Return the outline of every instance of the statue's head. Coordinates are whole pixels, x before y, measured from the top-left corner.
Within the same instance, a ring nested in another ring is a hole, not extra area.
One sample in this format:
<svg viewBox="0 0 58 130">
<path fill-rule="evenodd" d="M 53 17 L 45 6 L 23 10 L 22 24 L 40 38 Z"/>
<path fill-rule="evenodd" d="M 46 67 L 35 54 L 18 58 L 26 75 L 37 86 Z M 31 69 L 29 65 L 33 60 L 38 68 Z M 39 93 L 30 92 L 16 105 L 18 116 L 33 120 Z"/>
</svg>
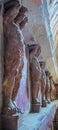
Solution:
<svg viewBox="0 0 58 130">
<path fill-rule="evenodd" d="M 41 47 L 37 44 L 33 44 L 31 45 L 27 45 L 29 46 L 29 50 L 30 54 L 34 54 L 36 56 L 40 54 L 41 52 Z"/>
<path fill-rule="evenodd" d="M 46 69 L 45 72 L 46 76 L 50 77 L 50 73 L 48 69 Z"/>
<path fill-rule="evenodd" d="M 55 82 L 52 75 L 50 75 L 49 78 L 52 83 L 55 84 Z"/>
<path fill-rule="evenodd" d="M 21 7 L 18 14 L 14 20 L 14 22 L 19 24 L 20 28 L 22 29 L 28 21 L 27 15 L 25 14 L 29 11 L 28 10 L 26 7 L 22 6 Z"/>
<path fill-rule="evenodd" d="M 17 1 L 13 0 L 14 1 L 11 0 L 7 2 L 4 4 L 4 17 L 7 23 L 8 23 L 12 22 L 17 15 L 19 11 L 20 7 L 20 3 L 16 0 Z"/>
<path fill-rule="evenodd" d="M 37 44 L 36 53 L 34 54 L 38 57 L 39 56 L 41 52 L 41 48 L 40 45 Z"/>
<path fill-rule="evenodd" d="M 13 22 L 18 23 L 21 29 L 23 28 L 28 20 L 27 16 L 25 15 L 28 10 L 27 8 L 21 5 L 20 4 L 18 0 L 14 1 L 16 0 L 11 0 L 7 2 L 4 4 L 4 16 L 5 24 L 7 24 Z"/>
<path fill-rule="evenodd" d="M 39 54 L 38 58 L 40 65 L 41 69 L 45 69 L 46 65 L 45 59 L 44 58 L 42 54 L 40 52 L 40 56 Z"/>
</svg>

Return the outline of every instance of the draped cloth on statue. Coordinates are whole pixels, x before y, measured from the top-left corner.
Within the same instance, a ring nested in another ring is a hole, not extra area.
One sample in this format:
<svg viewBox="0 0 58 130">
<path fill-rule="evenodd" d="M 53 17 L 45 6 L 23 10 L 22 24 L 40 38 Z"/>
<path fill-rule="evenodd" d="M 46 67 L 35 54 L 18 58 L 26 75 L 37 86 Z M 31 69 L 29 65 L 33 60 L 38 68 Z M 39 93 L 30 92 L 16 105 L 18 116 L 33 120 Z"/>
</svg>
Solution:
<svg viewBox="0 0 58 130">
<path fill-rule="evenodd" d="M 28 54 L 27 50 L 28 52 L 28 49 L 25 45 L 24 50 L 24 58 L 23 56 L 24 63 L 22 71 L 22 77 L 20 81 L 20 86 L 18 90 L 18 93 L 17 93 L 15 101 L 18 108 L 20 108 L 22 112 L 29 112 L 30 108 L 30 100 L 28 90 L 29 92 L 30 86 L 30 80 L 28 79 L 29 77 L 29 69 L 28 71 L 29 67 L 28 69 L 29 63 L 28 59 L 29 59 L 27 52 Z"/>
</svg>

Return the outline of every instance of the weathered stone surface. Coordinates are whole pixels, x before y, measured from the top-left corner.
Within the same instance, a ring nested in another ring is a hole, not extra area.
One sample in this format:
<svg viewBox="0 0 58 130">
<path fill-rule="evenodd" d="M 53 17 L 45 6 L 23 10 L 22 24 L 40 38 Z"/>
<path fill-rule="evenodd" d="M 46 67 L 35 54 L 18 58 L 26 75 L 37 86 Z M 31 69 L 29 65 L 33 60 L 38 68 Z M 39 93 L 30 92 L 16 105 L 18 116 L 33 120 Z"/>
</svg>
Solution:
<svg viewBox="0 0 58 130">
<path fill-rule="evenodd" d="M 52 103 L 47 105 L 45 108 L 41 108 L 41 111 L 38 113 L 31 113 L 33 114 L 30 113 L 23 118 L 23 120 L 22 124 L 19 128 L 19 130 L 35 130 L 33 129 L 38 130 L 44 130 L 49 129 L 47 130 L 51 129 L 49 128 L 52 127 L 52 122 L 53 122 L 57 107 L 58 101 L 55 102 L 57 103 L 53 102 Z"/>
<path fill-rule="evenodd" d="M 18 127 L 22 125 L 22 115 L 18 114 L 13 114 L 15 115 L 2 115 L 2 129 L 5 130 L 18 130 Z"/>
</svg>

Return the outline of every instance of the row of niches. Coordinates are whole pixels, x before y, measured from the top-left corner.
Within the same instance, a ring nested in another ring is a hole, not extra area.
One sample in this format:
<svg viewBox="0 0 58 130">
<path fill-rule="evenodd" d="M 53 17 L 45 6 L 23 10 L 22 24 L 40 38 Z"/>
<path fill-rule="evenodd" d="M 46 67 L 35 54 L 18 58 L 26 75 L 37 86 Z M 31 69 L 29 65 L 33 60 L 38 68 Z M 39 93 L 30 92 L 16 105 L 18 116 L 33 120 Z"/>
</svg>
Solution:
<svg viewBox="0 0 58 130">
<path fill-rule="evenodd" d="M 57 47 L 58 43 L 58 0 L 55 0 L 51 2 L 51 5 L 49 5 L 48 12 L 49 12 L 49 16 L 50 26 L 52 34 L 53 40 L 55 45 L 55 49 Z"/>
<path fill-rule="evenodd" d="M 3 102 L 2 111 L 2 115 L 11 115 L 17 113 L 39 112 L 41 108 L 42 107 L 46 107 L 46 105 L 55 99 L 56 99 L 56 93 L 55 84 L 52 76 L 46 66 L 46 62 L 45 62 L 43 57 L 41 53 L 41 48 L 36 42 L 32 43 L 33 39 L 34 41 L 33 37 L 29 38 L 31 39 L 29 43 L 29 44 L 25 42 L 26 40 L 24 37 L 22 32 L 23 28 L 27 28 L 28 27 L 24 25 L 28 22 L 28 18 L 26 14 L 28 13 L 28 9 L 19 3 L 17 0 L 15 1 L 10 0 L 4 4 L 3 22 L 4 34 L 4 44 L 5 48 L 4 65 L 4 71 L 3 90 Z"/>
</svg>

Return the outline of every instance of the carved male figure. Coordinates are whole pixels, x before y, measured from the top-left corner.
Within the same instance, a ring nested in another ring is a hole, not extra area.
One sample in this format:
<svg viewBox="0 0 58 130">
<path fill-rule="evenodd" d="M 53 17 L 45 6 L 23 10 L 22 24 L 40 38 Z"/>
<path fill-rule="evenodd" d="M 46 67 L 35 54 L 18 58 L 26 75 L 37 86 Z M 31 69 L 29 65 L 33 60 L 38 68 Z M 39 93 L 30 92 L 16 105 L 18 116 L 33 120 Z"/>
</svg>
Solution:
<svg viewBox="0 0 58 130">
<path fill-rule="evenodd" d="M 4 74 L 3 91 L 3 113 L 12 114 L 17 112 L 21 110 L 19 109 L 18 109 L 14 101 L 17 94 L 18 90 L 20 86 L 20 81 L 22 77 L 22 70 L 24 67 L 24 62 L 25 50 L 24 37 L 23 37 L 21 29 L 23 28 L 25 24 L 28 20 L 26 16 L 24 15 L 27 10 L 28 9 L 22 6 L 19 5 L 21 4 L 17 1 L 12 1 L 12 0 L 7 3 L 6 3 L 5 7 L 4 16 L 4 29 L 5 45 L 5 50 L 4 67 L 5 72 Z"/>
<path fill-rule="evenodd" d="M 56 90 L 54 81 L 52 76 L 50 76 L 50 87 L 51 87 L 50 91 L 50 95 L 51 101 L 55 100 L 56 98 Z"/>
<path fill-rule="evenodd" d="M 39 111 L 41 104 L 41 73 L 40 64 L 39 64 L 37 55 L 39 55 L 41 53 L 41 49 L 39 45 L 35 44 L 34 45 L 30 45 L 29 47 L 30 53 L 30 70 L 31 84 L 31 91 L 32 101 L 32 105 L 31 106 L 34 112 L 35 112 Z M 38 107 L 38 110 L 35 109 Z M 39 54 L 37 54 L 37 53 L 38 53 Z"/>
<path fill-rule="evenodd" d="M 40 59 L 39 62 L 40 62 L 41 72 L 41 86 L 42 98 L 42 106 L 45 107 L 46 105 L 46 99 L 45 95 L 46 85 L 46 80 L 45 67 L 45 61 L 42 59 Z"/>
<path fill-rule="evenodd" d="M 47 69 L 45 70 L 46 76 L 46 91 L 45 92 L 47 103 L 50 103 L 50 88 L 51 90 L 50 83 L 50 73 Z"/>
</svg>

